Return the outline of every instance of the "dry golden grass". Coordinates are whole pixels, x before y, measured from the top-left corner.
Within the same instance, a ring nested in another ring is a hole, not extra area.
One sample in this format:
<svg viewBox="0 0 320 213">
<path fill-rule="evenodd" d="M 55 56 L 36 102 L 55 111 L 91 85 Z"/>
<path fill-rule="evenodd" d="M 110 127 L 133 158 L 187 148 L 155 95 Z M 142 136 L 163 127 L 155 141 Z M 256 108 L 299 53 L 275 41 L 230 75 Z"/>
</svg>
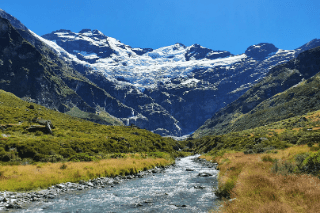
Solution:
<svg viewBox="0 0 320 213">
<path fill-rule="evenodd" d="M 4 166 L 0 166 L 0 191 L 6 190 L 13 191 L 23 191 L 41 188 L 46 188 L 55 184 L 67 182 L 76 182 L 80 180 L 87 180 L 99 177 L 113 177 L 119 175 L 124 175 L 133 174 L 143 170 L 151 169 L 156 166 L 163 166 L 172 163 L 168 160 L 160 158 L 153 158 L 139 159 L 132 155 L 131 157 L 118 159 L 111 159 L 89 162 L 77 162 L 55 163 L 44 163 L 36 165 L 32 165 Z"/>
<path fill-rule="evenodd" d="M 313 112 L 306 116 L 304 116 L 308 119 L 310 119 L 315 122 L 315 121 L 319 121 L 320 119 L 320 111 L 315 111 L 317 112 Z"/>
<path fill-rule="evenodd" d="M 280 134 L 284 132 L 286 130 L 284 129 L 267 129 L 270 131 L 277 132 L 275 133 Z M 269 134 L 274 134 L 272 132 Z"/>
<path fill-rule="evenodd" d="M 297 154 L 310 151 L 309 146 L 295 146 L 284 150 L 280 150 L 275 154 L 262 154 L 246 155 L 242 153 L 226 153 L 224 156 L 213 159 L 218 162 L 220 170 L 219 181 L 225 182 L 231 178 L 236 178 L 236 183 L 231 193 L 231 198 L 237 198 L 230 202 L 226 200 L 221 211 L 224 212 L 232 212 L 236 213 L 243 212 L 259 212 L 263 213 L 284 212 L 319 212 L 320 206 L 320 180 L 316 177 L 309 175 L 289 175 L 285 176 L 273 174 L 271 168 L 273 163 L 268 161 L 262 161 L 263 156 L 269 156 L 274 159 L 283 159 L 290 160 Z M 206 159 L 210 160 L 210 157 L 205 156 Z"/>
</svg>

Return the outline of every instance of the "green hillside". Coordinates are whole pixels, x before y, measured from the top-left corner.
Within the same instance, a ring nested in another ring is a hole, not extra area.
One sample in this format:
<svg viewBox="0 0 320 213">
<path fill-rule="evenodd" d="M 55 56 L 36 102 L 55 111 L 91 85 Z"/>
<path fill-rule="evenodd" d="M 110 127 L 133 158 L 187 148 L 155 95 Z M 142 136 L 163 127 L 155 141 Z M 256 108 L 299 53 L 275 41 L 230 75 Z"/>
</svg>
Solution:
<svg viewBox="0 0 320 213">
<path fill-rule="evenodd" d="M 165 138 L 146 130 L 135 127 L 117 126 L 112 126 L 102 125 L 70 116 L 44 107 L 36 104 L 27 102 L 20 99 L 11 93 L 0 90 L 0 160 L 20 163 L 26 161 L 26 162 L 39 161 L 92 160 L 95 158 L 102 158 L 111 153 L 146 152 L 151 152 L 162 151 L 170 153 L 175 153 L 173 147 L 177 144 L 172 138 Z M 50 134 L 46 128 L 37 121 L 50 120 L 53 125 L 52 134 Z M 81 111 L 74 109 L 74 113 L 81 113 Z M 84 113 L 83 116 L 89 116 Z"/>
<path fill-rule="evenodd" d="M 194 151 L 197 153 L 208 153 L 213 156 L 220 155 L 228 151 L 241 151 L 248 154 L 255 153 L 263 153 L 274 152 L 271 150 L 287 148 L 296 145 L 300 145 L 307 144 L 311 147 L 320 141 L 320 110 L 311 112 L 301 116 L 296 116 L 266 125 L 254 128 L 229 133 L 221 135 L 207 136 L 195 139 L 190 138 L 186 141 L 183 142 L 193 148 L 188 151 Z"/>
</svg>

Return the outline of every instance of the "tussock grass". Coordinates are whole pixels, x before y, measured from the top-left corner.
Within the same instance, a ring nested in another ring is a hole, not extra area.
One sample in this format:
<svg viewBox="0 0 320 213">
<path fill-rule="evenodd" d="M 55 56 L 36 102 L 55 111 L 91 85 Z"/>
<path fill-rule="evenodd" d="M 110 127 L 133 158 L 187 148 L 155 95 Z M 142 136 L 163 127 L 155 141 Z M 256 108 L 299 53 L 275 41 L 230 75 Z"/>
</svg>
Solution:
<svg viewBox="0 0 320 213">
<path fill-rule="evenodd" d="M 222 156 L 216 157 L 205 156 L 204 158 L 218 162 L 220 171 L 219 178 L 220 185 L 218 191 L 223 191 L 226 187 L 229 191 L 229 196 L 224 196 L 228 198 L 237 198 L 229 202 L 226 199 L 221 212 L 318 212 L 320 207 L 320 179 L 311 175 L 300 173 L 282 175 L 278 173 L 274 173 L 270 170 L 274 164 L 274 159 L 291 162 L 296 156 L 305 152 L 310 152 L 310 147 L 304 145 L 291 147 L 283 150 L 278 150 L 278 153 L 260 154 L 247 155 L 241 152 L 235 153 L 226 153 Z M 232 187 L 227 188 L 229 183 L 234 183 Z"/>
<path fill-rule="evenodd" d="M 80 180 L 87 180 L 99 177 L 113 177 L 119 175 L 126 175 L 138 173 L 140 171 L 147 170 L 157 166 L 163 166 L 171 164 L 172 160 L 162 158 L 150 157 L 145 158 L 139 154 L 132 155 L 128 154 L 125 158 L 111 159 L 106 159 L 98 161 L 86 162 L 76 162 L 54 163 L 39 163 L 35 165 L 28 165 L 0 166 L 0 191 L 8 190 L 11 191 L 24 191 L 41 188 L 46 188 L 55 184 L 67 182 L 77 182 Z"/>
</svg>

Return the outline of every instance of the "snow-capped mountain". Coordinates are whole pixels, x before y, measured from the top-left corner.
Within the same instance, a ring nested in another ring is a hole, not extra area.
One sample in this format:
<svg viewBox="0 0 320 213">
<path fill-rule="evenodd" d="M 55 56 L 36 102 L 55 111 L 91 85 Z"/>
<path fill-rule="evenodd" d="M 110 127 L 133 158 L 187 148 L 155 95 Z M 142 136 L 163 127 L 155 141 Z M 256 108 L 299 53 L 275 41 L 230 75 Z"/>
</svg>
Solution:
<svg viewBox="0 0 320 213">
<path fill-rule="evenodd" d="M 84 73 L 87 77 L 109 93 L 148 119 L 160 112 L 162 113 L 163 121 L 157 120 L 158 117 L 150 120 L 161 123 L 168 118 L 172 121 L 163 125 L 158 125 L 156 129 L 147 128 L 163 135 L 170 134 L 178 135 L 187 134 L 193 131 L 218 110 L 235 100 L 254 84 L 264 77 L 271 68 L 288 61 L 303 51 L 319 45 L 319 40 L 314 40 L 295 50 L 284 50 L 276 48 L 273 44 L 265 43 L 250 46 L 243 55 L 233 55 L 227 51 L 215 51 L 196 44 L 188 47 L 179 43 L 157 49 L 145 48 L 133 48 L 113 38 L 104 35 L 100 31 L 86 29 L 76 33 L 66 30 L 57 30 L 42 37 L 65 49 L 64 59 L 72 64 L 82 64 L 89 69 Z M 128 118 L 125 123 L 136 123 L 139 121 Z M 168 126 L 173 126 L 174 130 Z"/>
<path fill-rule="evenodd" d="M 196 44 L 188 47 L 178 43 L 170 46 L 164 47 L 154 50 L 150 48 L 140 49 L 142 48 L 132 48 L 111 37 L 106 36 L 97 30 L 90 30 L 86 29 L 76 33 L 66 30 L 59 30 L 41 37 L 52 41 L 63 48 L 69 53 L 75 56 L 80 60 L 86 62 L 87 66 L 91 67 L 93 71 L 97 71 L 103 73 L 108 79 L 116 81 L 122 81 L 141 89 L 156 87 L 159 82 L 166 83 L 171 79 L 179 77 L 188 77 L 190 73 L 194 70 L 194 66 L 203 67 L 208 67 L 215 63 L 232 63 L 242 57 L 233 58 L 230 60 L 220 60 L 212 62 L 210 59 L 215 59 L 232 55 L 226 51 L 214 51 Z"/>
<path fill-rule="evenodd" d="M 42 54 L 58 67 L 54 68 L 62 70 L 66 74 L 61 75 L 61 80 L 90 106 L 98 111 L 103 109 L 123 121 L 126 125 L 135 124 L 140 127 L 150 130 L 163 135 L 174 135 L 178 136 L 190 133 L 199 127 L 218 110 L 235 100 L 266 75 L 271 68 L 294 58 L 301 52 L 320 45 L 320 40 L 313 40 L 296 50 L 281 50 L 271 44 L 263 43 L 250 46 L 244 54 L 234 55 L 227 51 L 215 51 L 195 44 L 188 47 L 179 43 L 169 46 L 156 49 L 146 48 L 133 48 L 113 38 L 107 36 L 97 30 L 84 29 L 77 33 L 66 30 L 58 30 L 40 37 L 25 27 L 21 22 L 0 9 L 0 16 L 6 18 L 18 30 L 22 37 L 30 42 Z M 43 97 L 38 103 L 50 106 Z M 76 71 L 80 72 L 84 77 L 79 76 Z M 59 109 L 55 104 L 51 106 Z"/>
</svg>

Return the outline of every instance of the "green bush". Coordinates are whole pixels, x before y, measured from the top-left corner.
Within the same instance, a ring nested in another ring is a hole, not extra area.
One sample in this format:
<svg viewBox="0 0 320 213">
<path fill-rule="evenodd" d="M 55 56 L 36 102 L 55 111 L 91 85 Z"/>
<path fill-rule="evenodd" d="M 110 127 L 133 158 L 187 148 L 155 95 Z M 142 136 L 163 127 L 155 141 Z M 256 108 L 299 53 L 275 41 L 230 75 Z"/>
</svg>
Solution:
<svg viewBox="0 0 320 213">
<path fill-rule="evenodd" d="M 235 184 L 236 181 L 232 179 L 230 179 L 226 181 L 227 182 L 223 184 L 219 183 L 218 189 L 215 191 L 215 195 L 220 198 L 225 198 L 230 199 L 230 195 L 233 188 L 234 188 Z"/>
<path fill-rule="evenodd" d="M 301 170 L 306 173 L 309 173 L 315 175 L 319 175 L 320 167 L 320 153 L 319 151 L 316 153 L 312 153 L 307 157 L 306 157 L 301 166 Z"/>
<path fill-rule="evenodd" d="M 274 160 L 274 163 L 271 169 L 272 172 L 277 174 L 286 175 L 284 176 L 294 173 L 296 170 L 296 164 L 285 160 L 276 160 L 278 159 Z"/>
<path fill-rule="evenodd" d="M 262 157 L 262 161 L 265 162 L 274 162 L 275 159 L 272 158 L 268 155 L 266 155 Z"/>
<path fill-rule="evenodd" d="M 73 161 L 77 162 L 84 161 L 93 161 L 95 158 L 92 156 L 90 156 L 86 153 L 77 153 L 77 154 L 72 156 L 72 157 L 69 158 L 69 161 Z"/>
</svg>

